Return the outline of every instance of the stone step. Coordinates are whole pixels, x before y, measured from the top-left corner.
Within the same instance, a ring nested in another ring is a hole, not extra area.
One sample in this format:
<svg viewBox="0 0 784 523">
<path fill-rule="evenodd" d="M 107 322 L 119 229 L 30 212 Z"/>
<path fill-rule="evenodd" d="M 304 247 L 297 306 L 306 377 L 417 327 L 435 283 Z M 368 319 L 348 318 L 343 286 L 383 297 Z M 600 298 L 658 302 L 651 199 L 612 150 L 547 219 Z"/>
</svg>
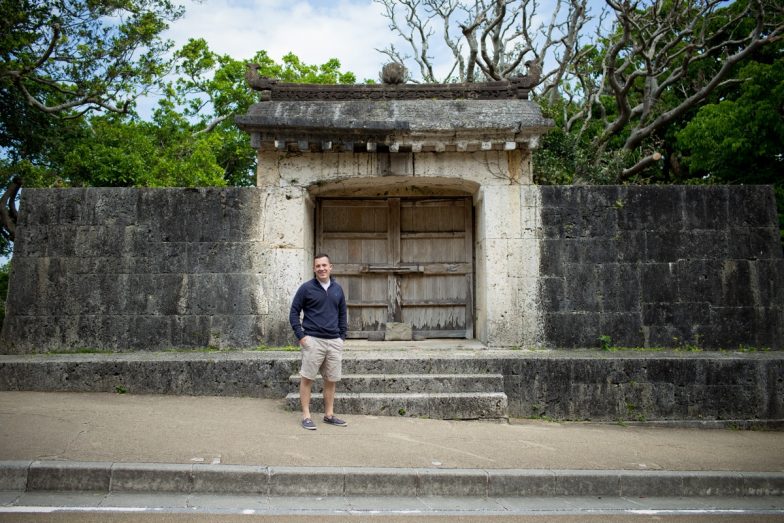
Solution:
<svg viewBox="0 0 784 523">
<path fill-rule="evenodd" d="M 386 375 L 405 374 L 502 374 L 503 368 L 498 361 L 491 358 L 464 356 L 459 353 L 454 353 L 441 356 L 412 356 L 397 358 L 383 357 L 344 357 L 342 362 L 343 374 L 382 374 Z"/>
<path fill-rule="evenodd" d="M 419 417 L 438 419 L 459 419 L 463 420 L 476 419 L 504 421 L 508 419 L 507 396 L 502 392 L 436 393 L 353 393 L 337 392 L 335 396 L 335 412 L 341 414 L 376 415 Z M 310 406 L 312 412 L 323 412 L 323 394 L 313 393 Z M 300 410 L 300 393 L 289 393 L 286 398 L 288 407 L 292 410 Z"/>
<path fill-rule="evenodd" d="M 447 393 L 490 392 L 499 392 L 504 390 L 504 379 L 502 374 L 344 374 L 338 386 L 340 392 L 351 393 Z M 322 392 L 323 379 L 319 375 L 312 385 L 312 392 Z M 299 386 L 300 375 L 292 375 L 290 379 L 296 390 Z"/>
</svg>

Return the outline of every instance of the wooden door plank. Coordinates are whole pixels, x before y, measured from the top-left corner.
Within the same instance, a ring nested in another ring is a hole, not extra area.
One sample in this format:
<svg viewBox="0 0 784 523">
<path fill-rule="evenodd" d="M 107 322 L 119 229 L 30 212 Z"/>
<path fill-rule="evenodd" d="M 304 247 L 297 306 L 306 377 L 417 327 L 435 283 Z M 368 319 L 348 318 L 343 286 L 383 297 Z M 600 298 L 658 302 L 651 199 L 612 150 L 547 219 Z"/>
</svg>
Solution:
<svg viewBox="0 0 784 523">
<path fill-rule="evenodd" d="M 447 333 L 465 335 L 465 316 L 470 294 L 466 286 L 466 276 L 473 271 L 472 250 L 466 255 L 466 246 L 472 232 L 466 229 L 466 206 L 470 210 L 469 199 L 424 199 L 404 203 L 401 219 L 401 259 L 406 264 L 417 264 L 418 273 L 404 274 L 401 295 L 404 321 L 411 322 L 415 330 L 430 336 L 443 336 Z"/>
<path fill-rule="evenodd" d="M 388 201 L 388 252 L 389 256 L 387 263 L 393 266 L 399 266 L 401 260 L 400 243 L 401 207 L 401 202 L 400 198 L 390 198 Z M 391 272 L 388 276 L 388 297 L 389 303 L 387 321 L 392 322 L 400 322 L 402 314 L 401 309 L 401 301 L 399 276 Z"/>
<path fill-rule="evenodd" d="M 315 233 L 316 237 L 315 254 L 324 252 L 323 249 L 323 234 L 324 220 L 322 202 L 317 200 L 316 223 L 316 229 Z"/>
<path fill-rule="evenodd" d="M 400 247 L 401 219 L 401 203 L 400 198 L 390 198 L 388 201 L 388 229 L 387 231 L 389 244 L 389 256 L 388 263 L 392 265 L 396 265 L 400 263 L 401 259 Z"/>
<path fill-rule="evenodd" d="M 371 199 L 322 199 L 320 200 L 322 207 L 338 207 L 342 208 L 349 207 L 377 207 L 386 208 L 387 205 L 384 199 L 379 199 L 375 200 Z"/>
<path fill-rule="evenodd" d="M 421 239 L 461 239 L 465 237 L 465 232 L 461 231 L 430 231 L 426 232 L 401 232 L 401 239 L 412 239 L 416 240 Z"/>
<path fill-rule="evenodd" d="M 322 232 L 322 238 L 330 240 L 348 239 L 355 240 L 387 240 L 387 232 L 349 232 L 345 231 L 335 232 Z"/>
<path fill-rule="evenodd" d="M 471 199 L 465 198 L 464 227 L 465 233 L 464 262 L 471 264 L 472 269 L 466 272 L 465 279 L 466 291 L 465 320 L 466 338 L 473 338 L 474 322 L 474 305 L 473 301 L 474 289 L 473 268 L 474 264 L 473 255 L 473 208 Z"/>
</svg>

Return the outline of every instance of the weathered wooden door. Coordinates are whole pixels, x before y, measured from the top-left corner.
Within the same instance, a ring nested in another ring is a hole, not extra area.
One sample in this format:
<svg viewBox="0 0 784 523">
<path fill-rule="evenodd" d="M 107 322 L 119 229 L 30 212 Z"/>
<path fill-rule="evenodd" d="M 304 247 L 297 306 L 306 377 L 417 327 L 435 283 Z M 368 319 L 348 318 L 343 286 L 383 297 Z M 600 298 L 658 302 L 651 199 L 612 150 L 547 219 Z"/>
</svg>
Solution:
<svg viewBox="0 0 784 523">
<path fill-rule="evenodd" d="M 364 338 L 374 331 L 381 330 L 386 322 L 411 323 L 414 333 L 430 338 L 454 337 L 473 338 L 473 273 L 472 198 L 390 198 L 385 199 L 320 199 L 317 208 L 317 251 L 328 253 L 334 266 L 333 274 L 344 287 L 349 307 L 349 337 Z"/>
</svg>

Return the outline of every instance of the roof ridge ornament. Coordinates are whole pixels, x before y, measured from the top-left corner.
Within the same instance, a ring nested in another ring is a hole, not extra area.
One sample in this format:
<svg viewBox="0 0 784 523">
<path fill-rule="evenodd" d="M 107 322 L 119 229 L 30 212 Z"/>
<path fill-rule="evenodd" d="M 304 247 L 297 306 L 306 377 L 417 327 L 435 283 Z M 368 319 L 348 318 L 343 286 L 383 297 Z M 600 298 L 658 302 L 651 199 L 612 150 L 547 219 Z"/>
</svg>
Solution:
<svg viewBox="0 0 784 523">
<path fill-rule="evenodd" d="M 281 82 L 277 79 L 259 76 L 259 64 L 248 63 L 245 78 L 251 88 L 261 92 L 260 101 L 329 101 L 352 100 L 416 100 L 421 99 L 444 100 L 457 100 L 461 99 L 476 100 L 527 99 L 530 89 L 538 83 L 539 78 L 536 67 L 529 66 L 529 74 L 504 80 L 478 83 L 420 84 L 404 84 L 399 76 L 401 72 L 395 68 L 388 71 L 389 78 L 396 83 L 336 85 L 290 83 Z M 405 68 L 401 74 L 405 75 Z"/>
</svg>

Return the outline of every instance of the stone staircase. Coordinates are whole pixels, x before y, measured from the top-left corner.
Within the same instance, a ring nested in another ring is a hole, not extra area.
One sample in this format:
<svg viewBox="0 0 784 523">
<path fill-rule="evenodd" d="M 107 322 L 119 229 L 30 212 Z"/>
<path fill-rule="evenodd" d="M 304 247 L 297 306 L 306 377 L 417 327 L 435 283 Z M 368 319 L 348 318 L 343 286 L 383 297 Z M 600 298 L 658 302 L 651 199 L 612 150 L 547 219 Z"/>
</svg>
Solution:
<svg viewBox="0 0 784 523">
<path fill-rule="evenodd" d="M 504 391 L 504 379 L 502 374 L 472 366 L 469 360 L 415 358 L 411 359 L 343 359 L 343 377 L 337 388 L 335 403 L 336 413 L 344 414 L 404 416 L 440 419 L 475 419 L 504 421 L 508 419 L 507 397 Z M 322 380 L 320 376 L 313 382 L 311 406 L 312 412 L 323 412 Z M 300 410 L 299 375 L 290 376 L 292 392 L 287 395 L 287 405 L 292 410 Z"/>
<path fill-rule="evenodd" d="M 543 417 L 560 420 L 626 421 L 658 423 L 688 423 L 700 426 L 760 427 L 781 430 L 784 425 L 784 351 L 702 352 L 676 351 L 530 350 L 491 349 L 470 340 L 428 340 L 414 344 L 348 341 L 343 357 L 344 381 L 338 385 L 338 413 L 357 412 L 453 419 L 493 419 Z M 81 392 L 231 396 L 283 400 L 289 394 L 291 408 L 298 410 L 297 383 L 301 354 L 293 351 L 233 351 L 158 352 L 0 355 L 0 391 Z M 320 396 L 312 402 L 320 409 Z"/>
</svg>

